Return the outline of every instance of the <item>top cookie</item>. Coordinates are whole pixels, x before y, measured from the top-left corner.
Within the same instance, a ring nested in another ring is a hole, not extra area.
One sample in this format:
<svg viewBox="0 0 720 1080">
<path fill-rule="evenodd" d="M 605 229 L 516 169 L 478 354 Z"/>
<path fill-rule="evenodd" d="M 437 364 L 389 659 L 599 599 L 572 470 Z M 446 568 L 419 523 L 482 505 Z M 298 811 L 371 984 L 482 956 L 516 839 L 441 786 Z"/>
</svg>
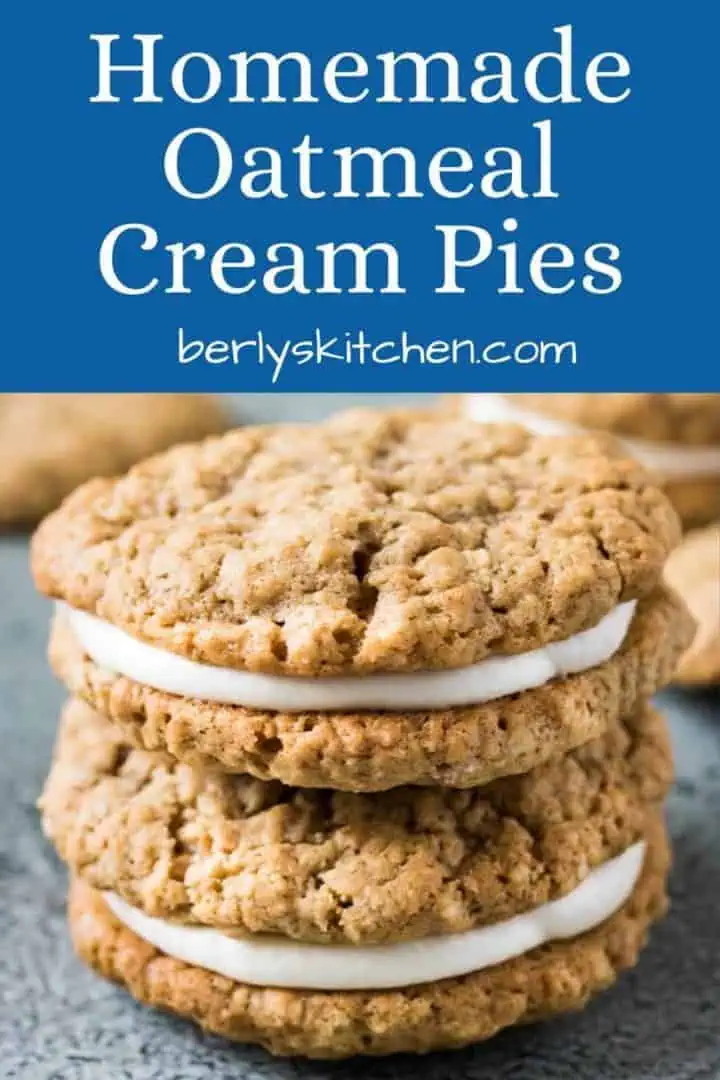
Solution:
<svg viewBox="0 0 720 1080">
<path fill-rule="evenodd" d="M 511 402 L 521 408 L 581 426 L 654 441 L 690 445 L 720 445 L 720 394 L 704 393 L 654 393 L 570 394 L 515 394 L 508 397 Z"/>
<path fill-rule="evenodd" d="M 198 395 L 164 394 L 2 394 L 0 398 L 0 457 L 4 465 L 0 477 L 0 525 L 35 522 L 52 509 L 76 486 L 93 476 L 117 474 L 149 454 L 167 447 L 180 440 L 194 439 L 219 431 L 226 426 L 221 409 L 212 399 Z"/>
<path fill-rule="evenodd" d="M 640 466 L 614 453 L 593 436 L 539 438 L 514 425 L 489 426 L 428 412 L 377 413 L 359 410 L 341 414 L 318 426 L 248 427 L 198 445 L 177 447 L 134 468 L 122 479 L 92 481 L 74 493 L 39 529 L 33 543 L 33 568 L 39 589 L 115 624 L 136 637 L 193 660 L 249 671 L 303 675 L 464 667 L 492 654 L 525 652 L 589 628 L 620 603 L 650 593 L 680 532 L 675 511 Z"/>
</svg>

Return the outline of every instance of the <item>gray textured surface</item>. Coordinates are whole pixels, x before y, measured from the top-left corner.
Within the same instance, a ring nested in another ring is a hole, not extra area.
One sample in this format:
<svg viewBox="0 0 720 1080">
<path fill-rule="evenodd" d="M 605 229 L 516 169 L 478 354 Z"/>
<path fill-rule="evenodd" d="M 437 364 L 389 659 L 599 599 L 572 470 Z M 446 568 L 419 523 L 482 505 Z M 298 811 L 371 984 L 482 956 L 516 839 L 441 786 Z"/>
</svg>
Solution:
<svg viewBox="0 0 720 1080">
<path fill-rule="evenodd" d="M 720 697 L 666 694 L 662 701 L 672 721 L 679 780 L 668 811 L 675 844 L 672 913 L 656 931 L 639 967 L 580 1016 L 503 1035 L 488 1045 L 457 1054 L 333 1065 L 276 1062 L 261 1051 L 242 1049 L 199 1033 L 190 1026 L 138 1008 L 122 993 L 83 970 L 70 953 L 64 926 L 64 872 L 41 835 L 34 806 L 48 763 L 56 718 L 62 695 L 43 662 L 49 607 L 33 593 L 27 569 L 26 541 L 17 538 L 0 540 L 0 780 L 4 797 L 0 830 L 0 1076 L 28 1080 L 284 1080 L 354 1080 L 366 1076 L 378 1080 L 638 1080 L 716 1080 L 720 1072 Z M 244 408 L 256 416 L 310 414 L 337 402 L 296 398 L 247 402 Z"/>
</svg>

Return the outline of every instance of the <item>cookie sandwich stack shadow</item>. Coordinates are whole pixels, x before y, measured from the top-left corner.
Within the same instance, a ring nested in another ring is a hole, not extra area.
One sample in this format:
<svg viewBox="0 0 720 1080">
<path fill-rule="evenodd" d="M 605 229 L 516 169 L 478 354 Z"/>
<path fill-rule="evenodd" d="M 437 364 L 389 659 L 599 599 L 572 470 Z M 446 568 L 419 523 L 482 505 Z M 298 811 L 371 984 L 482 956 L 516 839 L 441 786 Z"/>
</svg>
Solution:
<svg viewBox="0 0 720 1080">
<path fill-rule="evenodd" d="M 77 953 L 95 970 L 122 984 L 140 1001 L 184 1015 L 215 1032 L 283 1054 L 330 1057 L 461 1047 L 503 1028 L 577 1009 L 636 960 L 651 924 L 664 912 L 668 850 L 661 809 L 672 774 L 667 732 L 647 699 L 668 680 L 692 633 L 692 621 L 660 576 L 680 531 L 672 506 L 636 463 L 612 455 L 593 437 L 544 438 L 523 430 L 416 412 L 380 414 L 355 410 L 316 426 L 249 428 L 152 458 L 118 480 L 88 483 L 43 523 L 34 540 L 33 563 L 38 588 L 59 601 L 51 642 L 52 665 L 71 692 L 42 806 L 45 829 L 72 872 L 69 921 Z"/>
<path fill-rule="evenodd" d="M 460 399 L 467 414 L 482 422 L 517 422 L 540 434 L 565 434 L 591 429 L 607 432 L 619 441 L 627 453 L 659 475 L 686 528 L 720 519 L 720 394 L 635 393 L 609 394 L 581 394 L 477 394 Z"/>
</svg>

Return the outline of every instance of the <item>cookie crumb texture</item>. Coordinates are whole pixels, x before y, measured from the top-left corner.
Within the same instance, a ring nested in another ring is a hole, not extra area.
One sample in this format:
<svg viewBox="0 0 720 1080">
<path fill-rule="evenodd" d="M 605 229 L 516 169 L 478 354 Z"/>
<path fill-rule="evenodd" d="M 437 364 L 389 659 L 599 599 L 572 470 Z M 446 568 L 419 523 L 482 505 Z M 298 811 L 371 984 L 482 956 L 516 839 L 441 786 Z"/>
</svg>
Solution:
<svg viewBox="0 0 720 1080">
<path fill-rule="evenodd" d="M 536 1021 L 583 1008 L 594 994 L 611 986 L 621 971 L 635 964 L 650 927 L 666 911 L 665 881 L 669 858 L 665 833 L 659 821 L 653 821 L 648 830 L 649 846 L 643 873 L 630 899 L 622 909 L 598 928 L 575 939 L 551 944 L 508 962 L 474 974 L 404 990 L 375 992 L 305 992 L 251 987 L 172 959 L 145 943 L 115 919 L 99 894 L 77 880 L 72 886 L 68 913 L 76 952 L 95 971 L 123 985 L 139 1002 L 180 1014 L 208 1030 L 240 1042 L 258 1043 L 276 1055 L 339 1059 L 361 1054 L 423 1053 L 435 1050 L 460 1048 L 488 1038 L 507 1026 Z"/>
<path fill-rule="evenodd" d="M 581 426 L 651 441 L 685 445 L 720 445 L 720 393 L 669 393 L 601 394 L 595 393 L 571 394 L 510 394 L 508 399 L 521 408 Z"/>
<path fill-rule="evenodd" d="M 227 424 L 221 408 L 213 399 L 199 395 L 165 394 L 1 394 L 0 399 L 0 458 L 4 464 L 0 476 L 0 525 L 19 525 L 36 522 L 55 507 L 78 485 L 94 476 L 107 476 L 122 472 L 141 459 L 182 440 L 196 439 L 221 431 Z"/>
<path fill-rule="evenodd" d="M 38 529 L 33 546 L 33 570 L 40 590 L 102 617 L 140 638 L 195 660 L 253 671 L 307 675 L 451 668 L 470 664 L 492 654 L 525 652 L 592 626 L 620 602 L 648 594 L 657 583 L 665 557 L 678 539 L 679 525 L 670 504 L 638 465 L 610 454 L 596 437 L 538 438 L 514 426 L 489 427 L 439 414 L 352 411 L 320 425 L 246 428 L 198 445 L 181 447 L 141 464 L 120 480 L 92 482 L 80 489 Z"/>
<path fill-rule="evenodd" d="M 114 891 L 150 915 L 251 933 L 277 933 L 306 942 L 380 943 L 460 931 L 503 920 L 571 892 L 592 868 L 619 854 L 643 835 L 648 819 L 666 795 L 673 769 L 665 721 L 649 708 L 613 728 L 605 737 L 530 773 L 466 792 L 408 788 L 372 795 L 304 791 L 242 777 L 195 770 L 163 755 L 128 749 L 105 719 L 79 703 L 71 703 L 65 714 L 56 759 L 42 801 L 45 827 L 65 862 L 94 887 Z"/>
<path fill-rule="evenodd" d="M 720 523 L 687 534 L 679 547 L 671 556 L 666 569 L 667 580 L 683 596 L 697 622 L 697 631 L 693 643 L 683 657 L 676 674 L 676 682 L 690 686 L 714 685 L 720 683 Z"/>
<path fill-rule="evenodd" d="M 370 792 L 410 784 L 460 788 L 478 786 L 505 775 L 523 773 L 598 736 L 671 680 L 681 654 L 691 641 L 695 625 L 680 600 L 662 587 L 640 603 L 623 646 L 609 662 L 587 672 L 554 681 L 546 686 L 477 706 L 424 712 L 284 713 L 259 711 L 183 698 L 150 688 L 104 670 L 87 657 L 63 618 L 56 619 L 49 649 L 53 668 L 69 690 L 117 724 L 134 747 L 166 752 L 195 765 L 276 780 L 292 786 Z"/>
</svg>

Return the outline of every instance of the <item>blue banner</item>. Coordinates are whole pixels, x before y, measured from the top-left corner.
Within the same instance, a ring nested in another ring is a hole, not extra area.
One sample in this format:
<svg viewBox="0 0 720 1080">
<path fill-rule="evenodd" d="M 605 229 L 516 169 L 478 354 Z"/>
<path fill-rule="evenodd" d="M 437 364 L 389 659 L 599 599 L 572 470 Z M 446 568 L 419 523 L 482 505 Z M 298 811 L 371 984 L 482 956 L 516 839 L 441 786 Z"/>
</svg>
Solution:
<svg viewBox="0 0 720 1080">
<path fill-rule="evenodd" d="M 701 175 L 712 125 L 711 6 L 692 1 L 674 12 L 623 2 L 435 5 L 402 2 L 358 5 L 124 3 L 12 6 L 4 60 L 6 125 L 5 200 L 6 339 L 1 367 L 4 390 L 208 390 L 223 391 L 720 390 L 718 345 L 713 324 L 717 213 L 712 182 Z"/>
</svg>

